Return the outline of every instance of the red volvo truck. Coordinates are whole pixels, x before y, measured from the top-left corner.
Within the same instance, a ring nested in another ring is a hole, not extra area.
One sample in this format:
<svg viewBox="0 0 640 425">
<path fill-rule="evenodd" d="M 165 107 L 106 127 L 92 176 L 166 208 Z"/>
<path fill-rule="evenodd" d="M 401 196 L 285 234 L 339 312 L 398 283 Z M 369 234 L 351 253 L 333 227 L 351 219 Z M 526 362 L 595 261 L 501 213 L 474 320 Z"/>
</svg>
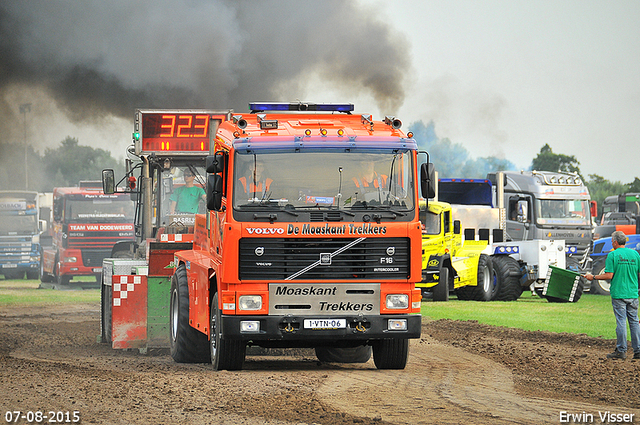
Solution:
<svg viewBox="0 0 640 425">
<path fill-rule="evenodd" d="M 134 236 L 134 205 L 129 194 L 104 194 L 100 182 L 83 181 L 76 187 L 54 187 L 53 201 L 52 245 L 43 249 L 41 281 L 45 283 L 52 282 L 62 285 L 70 283 L 71 279 L 78 277 L 95 276 L 99 283 L 103 259 L 109 256 L 114 245 L 120 240 L 132 240 Z"/>
</svg>

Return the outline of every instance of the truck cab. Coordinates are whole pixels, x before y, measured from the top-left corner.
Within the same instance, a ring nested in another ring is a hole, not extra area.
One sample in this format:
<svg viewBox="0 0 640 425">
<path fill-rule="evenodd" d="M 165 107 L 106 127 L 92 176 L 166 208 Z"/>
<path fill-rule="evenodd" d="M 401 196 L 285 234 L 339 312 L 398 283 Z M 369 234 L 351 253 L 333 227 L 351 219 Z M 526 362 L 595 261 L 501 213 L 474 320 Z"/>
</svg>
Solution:
<svg viewBox="0 0 640 425">
<path fill-rule="evenodd" d="M 574 271 L 590 269 L 589 253 L 593 230 L 589 190 L 578 175 L 567 173 L 540 171 L 504 171 L 505 180 L 504 191 L 504 205 L 506 209 L 506 238 L 515 241 L 540 240 L 565 240 L 567 268 Z M 486 178 L 495 181 L 497 174 L 490 174 Z"/>
<path fill-rule="evenodd" d="M 350 354 L 339 359 L 365 361 L 372 355 L 378 369 L 404 369 L 408 355 L 408 339 L 420 337 L 420 292 L 414 285 L 420 278 L 420 228 L 417 205 L 418 189 L 427 179 L 425 170 L 417 177 L 417 146 L 414 139 L 400 131 L 401 122 L 390 116 L 375 122 L 369 114 L 352 116 L 353 104 L 250 104 L 250 114 L 238 114 L 221 124 L 216 135 L 213 155 L 208 159 L 207 215 L 196 217 L 193 250 L 175 252 L 176 269 L 172 280 L 170 313 L 171 355 L 177 362 L 194 362 L 210 357 L 214 369 L 241 369 L 247 345 L 269 348 L 312 347 L 321 361 L 329 361 L 338 352 Z"/>
</svg>

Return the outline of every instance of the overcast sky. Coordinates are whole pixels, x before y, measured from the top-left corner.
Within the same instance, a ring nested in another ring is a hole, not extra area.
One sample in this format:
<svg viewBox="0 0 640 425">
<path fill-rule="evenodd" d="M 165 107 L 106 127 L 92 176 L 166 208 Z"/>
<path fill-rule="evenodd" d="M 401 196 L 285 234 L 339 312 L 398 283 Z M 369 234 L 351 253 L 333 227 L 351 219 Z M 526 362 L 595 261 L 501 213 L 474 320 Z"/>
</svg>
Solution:
<svg viewBox="0 0 640 425">
<path fill-rule="evenodd" d="M 640 172 L 640 1 L 483 1 L 375 0 L 307 2 L 196 0 L 138 2 L 93 0 L 44 2 L 27 0 L 0 4 L 0 78 L 0 130 L 7 141 L 23 139 L 25 117 L 17 112 L 21 103 L 33 104 L 27 116 L 27 139 L 43 153 L 44 147 L 54 147 L 68 135 L 79 138 L 79 143 L 107 149 L 120 158 L 131 139 L 133 108 L 146 106 L 229 108 L 245 113 L 248 101 L 267 100 L 345 101 L 355 103 L 357 112 L 371 112 L 377 120 L 393 113 L 407 125 L 419 120 L 434 121 L 437 135 L 465 147 L 473 157 L 498 156 L 526 169 L 546 142 L 556 153 L 576 156 L 584 175 L 597 174 L 612 181 L 631 182 Z"/>
<path fill-rule="evenodd" d="M 463 146 L 475 157 L 492 155 L 506 158 L 519 167 L 528 167 L 546 142 L 556 153 L 576 156 L 584 175 L 597 174 L 613 181 L 628 183 L 640 175 L 640 1 L 537 0 L 531 1 L 448 1 L 398 0 L 368 2 L 402 32 L 410 46 L 412 70 L 405 101 L 397 114 L 405 123 L 417 120 L 434 121 L 437 134 Z"/>
</svg>

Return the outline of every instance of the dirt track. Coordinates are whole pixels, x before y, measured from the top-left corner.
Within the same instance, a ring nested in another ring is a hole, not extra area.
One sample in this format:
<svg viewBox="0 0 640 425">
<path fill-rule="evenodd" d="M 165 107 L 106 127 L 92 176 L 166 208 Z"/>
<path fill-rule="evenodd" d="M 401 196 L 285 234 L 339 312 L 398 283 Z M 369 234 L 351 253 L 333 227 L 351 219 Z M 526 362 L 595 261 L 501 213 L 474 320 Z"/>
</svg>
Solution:
<svg viewBox="0 0 640 425">
<path fill-rule="evenodd" d="M 373 364 L 320 364 L 313 355 L 247 357 L 245 369 L 238 372 L 213 372 L 207 364 L 187 365 L 175 364 L 166 352 L 141 355 L 134 351 L 117 351 L 95 341 L 99 331 L 99 309 L 98 305 L 79 307 L 52 307 L 29 310 L 0 307 L 0 411 L 4 416 L 7 411 L 79 412 L 82 423 L 139 424 L 386 424 L 524 424 L 561 423 L 561 413 L 594 415 L 592 423 L 600 423 L 599 412 L 633 415 L 633 423 L 640 423 L 640 361 L 609 362 L 603 357 L 614 347 L 614 342 L 576 335 L 529 332 L 447 320 L 424 323 L 422 339 L 412 341 L 409 366 L 403 371 L 378 371 Z"/>
</svg>

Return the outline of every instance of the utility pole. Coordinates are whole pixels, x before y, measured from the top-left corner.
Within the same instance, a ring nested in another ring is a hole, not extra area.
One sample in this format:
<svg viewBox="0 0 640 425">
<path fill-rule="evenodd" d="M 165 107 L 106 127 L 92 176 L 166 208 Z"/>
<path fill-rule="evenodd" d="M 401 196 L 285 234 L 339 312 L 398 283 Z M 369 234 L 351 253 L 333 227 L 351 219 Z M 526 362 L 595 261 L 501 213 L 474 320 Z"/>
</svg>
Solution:
<svg viewBox="0 0 640 425">
<path fill-rule="evenodd" d="M 28 190 L 28 151 L 27 134 L 26 117 L 26 113 L 31 111 L 31 103 L 25 103 L 20 105 L 20 111 L 23 115 L 24 119 L 24 133 L 25 155 L 25 190 Z"/>
</svg>

